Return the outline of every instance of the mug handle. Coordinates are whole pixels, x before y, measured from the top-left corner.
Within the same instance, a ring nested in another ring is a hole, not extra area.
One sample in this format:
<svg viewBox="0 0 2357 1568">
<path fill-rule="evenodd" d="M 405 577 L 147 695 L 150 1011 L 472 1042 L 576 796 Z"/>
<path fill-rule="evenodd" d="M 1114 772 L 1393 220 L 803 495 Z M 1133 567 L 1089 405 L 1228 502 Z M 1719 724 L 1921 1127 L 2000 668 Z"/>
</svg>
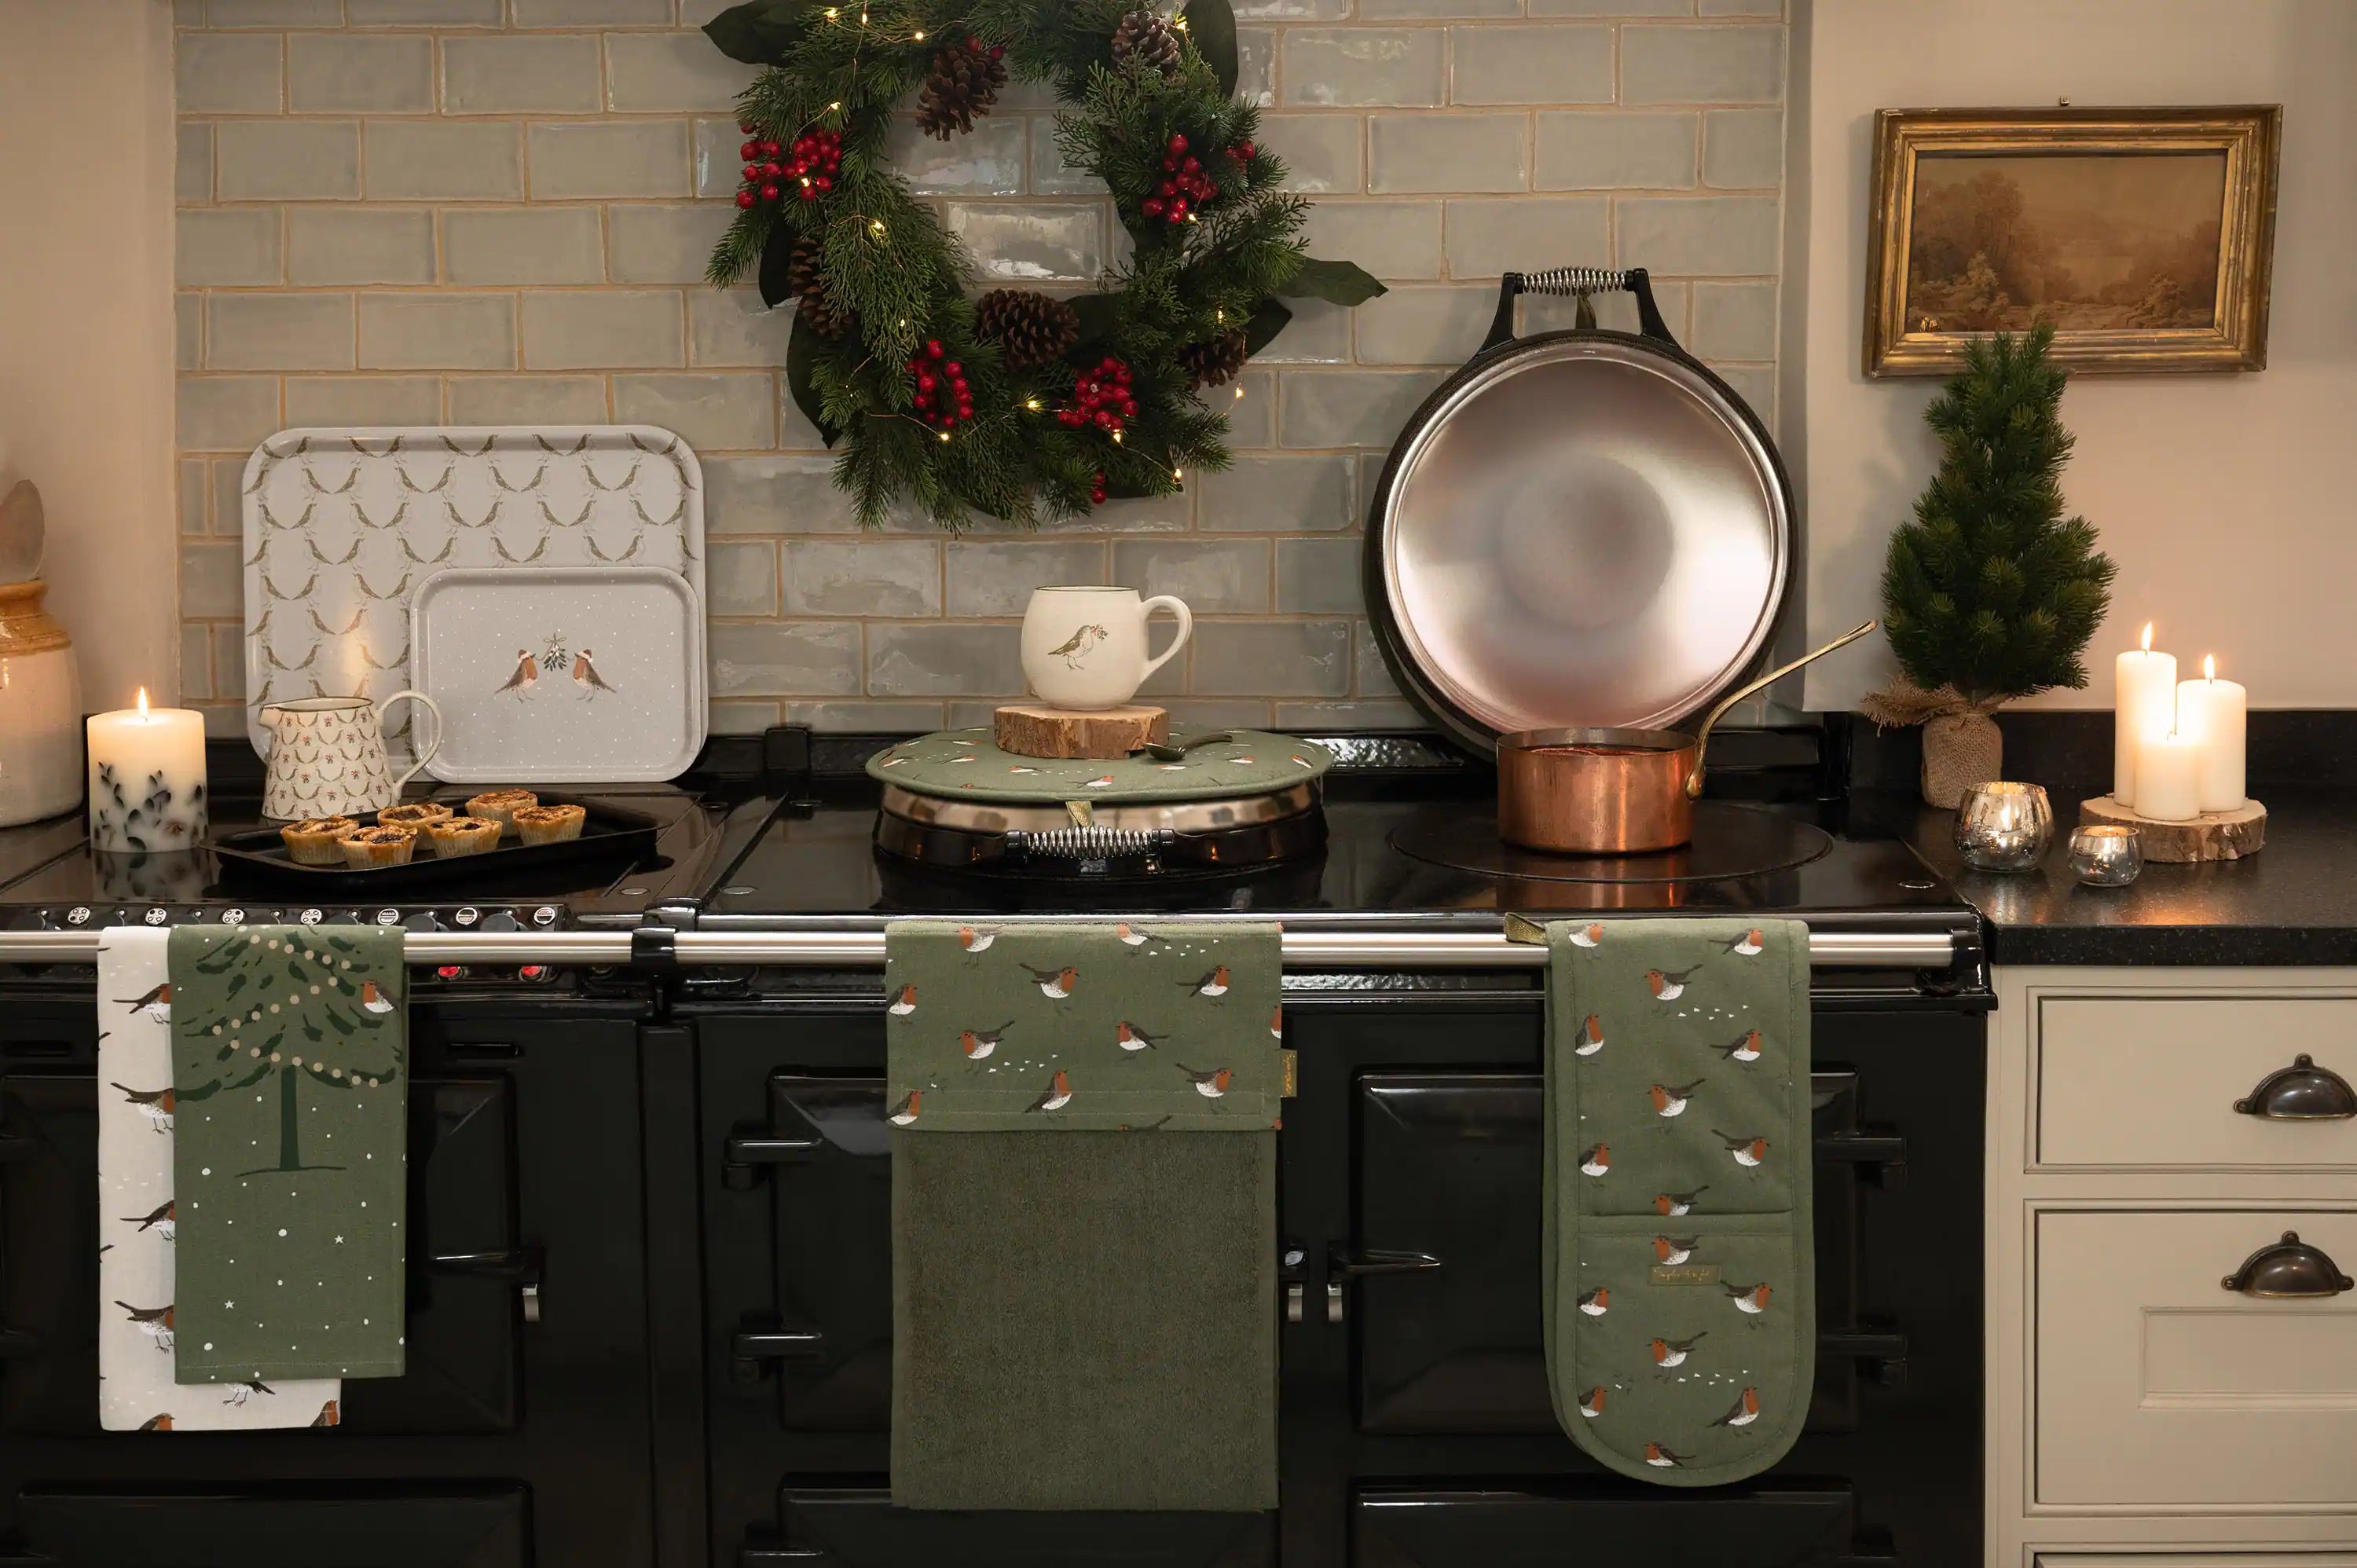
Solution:
<svg viewBox="0 0 2357 1568">
<path fill-rule="evenodd" d="M 376 705 L 375 714 L 381 723 L 383 714 L 392 705 L 404 699 L 413 700 L 424 705 L 435 719 L 433 742 L 416 758 L 412 767 L 396 779 L 393 786 L 397 799 L 401 790 L 425 767 L 438 751 L 444 730 L 443 715 L 434 700 L 421 692 L 404 689 L 391 695 Z"/>
<path fill-rule="evenodd" d="M 1178 623 L 1178 635 L 1168 648 L 1146 663 L 1141 675 L 1141 683 L 1172 658 L 1184 647 L 1191 635 L 1192 626 L 1191 611 L 1182 600 L 1171 596 L 1158 596 L 1146 599 L 1141 606 L 1141 620 L 1148 619 L 1157 608 L 1167 608 L 1175 616 Z"/>
</svg>

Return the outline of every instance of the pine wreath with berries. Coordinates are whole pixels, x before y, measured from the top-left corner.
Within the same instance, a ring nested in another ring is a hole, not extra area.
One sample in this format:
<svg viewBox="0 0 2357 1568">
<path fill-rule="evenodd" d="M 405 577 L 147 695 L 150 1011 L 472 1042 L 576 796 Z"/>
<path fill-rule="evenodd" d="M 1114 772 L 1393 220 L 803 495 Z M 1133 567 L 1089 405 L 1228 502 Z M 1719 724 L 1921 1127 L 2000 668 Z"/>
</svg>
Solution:
<svg viewBox="0 0 2357 1568">
<path fill-rule="evenodd" d="M 912 511 L 955 530 L 977 513 L 1022 524 L 1085 512 L 1113 498 L 1171 494 L 1193 470 L 1228 466 L 1226 415 L 1197 394 L 1225 383 L 1290 320 L 1286 298 L 1313 297 L 1352 306 L 1383 289 L 1355 264 L 1308 259 L 1300 235 L 1308 203 L 1285 190 L 1286 166 L 1257 141 L 1258 111 L 1235 96 L 1235 27 L 1228 0 L 1185 0 L 1180 14 L 1125 0 L 754 0 L 720 14 L 704 30 L 726 54 L 765 68 L 739 98 L 742 172 L 735 218 L 706 269 L 716 286 L 754 274 L 768 304 L 796 308 L 786 368 L 795 402 L 837 452 L 835 477 L 867 527 Z M 989 114 L 1008 78 L 1050 83 L 1060 101 L 1056 143 L 1066 162 L 1103 179 L 1135 250 L 1075 299 L 1008 289 L 968 298 L 978 268 L 934 207 L 919 199 L 887 151 L 906 99 L 924 132 L 948 140 Z"/>
</svg>

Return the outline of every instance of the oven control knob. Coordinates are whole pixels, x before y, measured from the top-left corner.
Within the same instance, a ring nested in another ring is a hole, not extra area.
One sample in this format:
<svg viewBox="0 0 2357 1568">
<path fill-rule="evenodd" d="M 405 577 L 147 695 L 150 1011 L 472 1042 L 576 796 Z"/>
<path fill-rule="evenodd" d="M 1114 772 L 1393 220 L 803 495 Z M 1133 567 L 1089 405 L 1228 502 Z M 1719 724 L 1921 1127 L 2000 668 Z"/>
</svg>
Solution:
<svg viewBox="0 0 2357 1568">
<path fill-rule="evenodd" d="M 479 918 L 479 912 L 474 907 L 462 907 L 456 910 L 453 918 L 456 924 L 462 929 L 470 929 L 476 926 Z"/>
<path fill-rule="evenodd" d="M 375 922 L 382 926 L 391 927 L 399 925 L 402 921 L 398 908 L 388 907 L 376 911 Z"/>
<path fill-rule="evenodd" d="M 168 920 L 168 911 L 162 908 L 151 908 L 145 911 L 143 917 L 144 922 L 149 926 L 161 926 Z"/>
<path fill-rule="evenodd" d="M 544 929 L 554 927 L 559 917 L 559 912 L 555 907 L 544 905 L 537 908 L 532 913 L 532 922 L 533 926 Z"/>
<path fill-rule="evenodd" d="M 79 927 L 88 923 L 91 917 L 91 911 L 88 907 L 75 906 L 69 910 L 66 918 L 69 926 Z"/>
<path fill-rule="evenodd" d="M 487 931 L 522 931 L 524 928 L 511 912 L 505 910 L 495 910 L 482 920 L 481 929 Z"/>
<path fill-rule="evenodd" d="M 39 930 L 55 930 L 60 929 L 48 908 L 27 910 L 21 918 L 22 929 Z"/>
<path fill-rule="evenodd" d="M 411 931 L 430 932 L 441 930 L 446 929 L 436 916 L 430 910 L 422 910 L 410 916 L 401 923 L 404 929 Z"/>
<path fill-rule="evenodd" d="M 221 917 L 221 924 L 231 926 L 238 926 L 243 924 L 247 918 L 246 912 L 241 908 L 232 907 L 223 911 Z"/>
<path fill-rule="evenodd" d="M 321 923 L 325 917 L 322 910 L 311 907 L 301 911 L 298 917 L 299 923 L 307 927 L 313 927 Z"/>
</svg>

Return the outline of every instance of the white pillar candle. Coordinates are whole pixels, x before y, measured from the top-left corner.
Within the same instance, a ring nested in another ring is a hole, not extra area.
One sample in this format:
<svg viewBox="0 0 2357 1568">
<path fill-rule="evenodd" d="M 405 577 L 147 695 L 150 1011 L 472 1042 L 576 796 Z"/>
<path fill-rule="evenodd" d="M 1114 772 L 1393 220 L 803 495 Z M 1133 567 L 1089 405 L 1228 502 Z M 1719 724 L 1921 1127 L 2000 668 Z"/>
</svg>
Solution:
<svg viewBox="0 0 2357 1568">
<path fill-rule="evenodd" d="M 2198 771 L 2202 749 L 2192 739 L 2173 734 L 2147 736 L 2138 746 L 2136 762 L 2136 813 L 2151 820 L 2173 822 L 2191 820 L 2200 814 Z"/>
<path fill-rule="evenodd" d="M 2175 726 L 2174 710 L 2178 667 L 2174 656 L 2151 651 L 2153 624 L 2144 627 L 2141 649 L 2118 655 L 2115 661 L 2115 738 L 2114 798 L 2123 806 L 2138 811 L 2137 748 L 2147 737 L 2168 735 Z"/>
<path fill-rule="evenodd" d="M 135 709 L 103 712 L 86 720 L 91 847 L 99 853 L 152 853 L 193 849 L 205 834 L 208 820 L 203 717 L 198 711 L 181 709 L 150 709 L 143 687 Z"/>
<path fill-rule="evenodd" d="M 2199 772 L 2199 805 L 2204 813 L 2238 811 L 2244 803 L 2247 694 L 2243 684 L 2216 679 L 2214 656 L 2204 657 L 2204 679 L 2179 683 L 2177 697 L 2177 726 L 2179 733 L 2198 744 L 2201 752 Z"/>
</svg>

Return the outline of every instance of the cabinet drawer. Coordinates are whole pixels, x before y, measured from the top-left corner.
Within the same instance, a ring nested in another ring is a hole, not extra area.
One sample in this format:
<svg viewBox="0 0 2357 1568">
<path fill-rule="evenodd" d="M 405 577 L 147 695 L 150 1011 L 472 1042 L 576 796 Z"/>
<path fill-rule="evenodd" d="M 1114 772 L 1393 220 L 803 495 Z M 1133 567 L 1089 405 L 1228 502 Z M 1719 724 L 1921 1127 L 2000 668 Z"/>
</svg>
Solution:
<svg viewBox="0 0 2357 1568">
<path fill-rule="evenodd" d="M 2357 1211 L 2251 1209 L 2175 1212 L 2048 1210 L 2035 1213 L 2036 1501 L 2040 1504 L 2357 1510 L 2349 1455 L 2357 1450 L 2357 1294 L 2258 1300 L 2224 1289 L 2221 1280 L 2287 1230 L 2330 1256 L 2344 1275 L 2357 1257 Z"/>
<path fill-rule="evenodd" d="M 2037 1159 L 2040 1165 L 2202 1168 L 2357 1169 L 2357 1120 L 2276 1120 L 2235 1111 L 2266 1078 L 2307 1053 L 2315 1065 L 2357 1085 L 2357 998 L 2178 999 L 2047 998 L 2039 1012 Z"/>
</svg>

